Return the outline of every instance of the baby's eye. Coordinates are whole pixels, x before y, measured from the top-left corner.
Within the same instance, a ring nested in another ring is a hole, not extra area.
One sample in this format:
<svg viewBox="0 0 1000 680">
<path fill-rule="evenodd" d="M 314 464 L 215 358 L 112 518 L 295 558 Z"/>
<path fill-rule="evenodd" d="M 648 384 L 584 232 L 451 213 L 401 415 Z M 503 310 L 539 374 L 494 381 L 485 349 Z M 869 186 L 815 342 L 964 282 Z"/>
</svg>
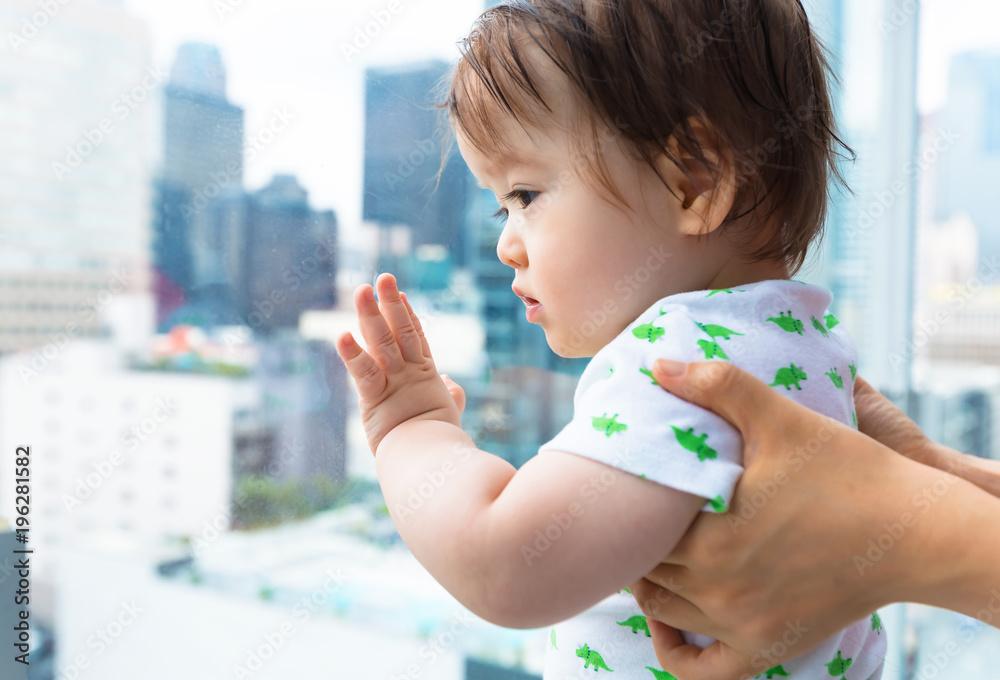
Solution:
<svg viewBox="0 0 1000 680">
<path fill-rule="evenodd" d="M 523 190 L 519 189 L 515 189 L 501 197 L 501 202 L 505 203 L 511 200 L 516 199 L 521 205 L 521 209 L 526 209 L 535 199 L 539 193 L 538 191 Z M 492 217 L 495 219 L 500 218 L 506 219 L 508 215 L 508 210 L 502 206 Z"/>
<path fill-rule="evenodd" d="M 526 209 L 537 196 L 539 192 L 527 190 L 518 190 L 516 189 L 508 194 L 507 198 L 516 198 L 521 204 L 522 209 Z"/>
</svg>

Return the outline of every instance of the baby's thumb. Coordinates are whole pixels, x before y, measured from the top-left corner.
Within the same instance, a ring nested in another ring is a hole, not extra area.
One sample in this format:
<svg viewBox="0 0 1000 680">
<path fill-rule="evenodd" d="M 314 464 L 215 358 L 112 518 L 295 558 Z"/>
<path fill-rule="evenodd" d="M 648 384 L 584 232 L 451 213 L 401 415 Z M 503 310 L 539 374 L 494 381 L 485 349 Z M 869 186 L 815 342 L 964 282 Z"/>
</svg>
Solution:
<svg viewBox="0 0 1000 680">
<path fill-rule="evenodd" d="M 453 399 L 460 413 L 463 413 L 466 403 L 466 399 L 464 391 L 458 384 L 453 381 L 445 374 L 441 374 L 441 377 L 445 385 Z"/>
</svg>

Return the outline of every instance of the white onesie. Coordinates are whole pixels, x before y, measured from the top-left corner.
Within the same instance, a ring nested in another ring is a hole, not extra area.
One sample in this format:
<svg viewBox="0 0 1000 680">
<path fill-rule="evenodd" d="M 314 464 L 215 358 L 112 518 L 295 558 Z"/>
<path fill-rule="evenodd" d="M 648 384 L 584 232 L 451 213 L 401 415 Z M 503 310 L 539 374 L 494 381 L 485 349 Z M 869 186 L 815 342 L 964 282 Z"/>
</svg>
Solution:
<svg viewBox="0 0 1000 680">
<path fill-rule="evenodd" d="M 742 440 L 738 431 L 717 415 L 671 395 L 656 385 L 650 372 L 657 357 L 684 361 L 727 360 L 770 384 L 776 390 L 811 409 L 856 427 L 853 399 L 856 353 L 852 340 L 828 309 L 833 296 L 822 288 L 787 280 L 768 280 L 725 290 L 686 292 L 661 299 L 593 357 L 583 373 L 574 396 L 574 418 L 556 437 L 539 448 L 575 453 L 659 483 L 706 498 L 705 512 L 729 512 L 735 530 L 742 522 L 754 520 L 747 508 L 729 508 L 734 487 L 742 471 Z M 659 669 L 644 616 L 629 592 L 615 593 L 585 612 L 555 626 L 550 630 L 544 680 L 590 679 L 612 671 L 614 680 L 629 678 L 659 679 L 673 677 Z M 779 665 L 768 663 L 767 649 L 756 661 L 763 678 L 867 680 L 881 678 L 887 638 L 877 613 L 836 634 L 807 655 Z M 784 654 L 803 633 L 796 622 L 791 622 L 783 640 L 776 640 L 770 654 Z M 789 476 L 807 463 L 809 442 L 803 442 L 803 452 L 789 457 Z M 705 648 L 713 639 L 684 632 L 685 641 Z"/>
</svg>

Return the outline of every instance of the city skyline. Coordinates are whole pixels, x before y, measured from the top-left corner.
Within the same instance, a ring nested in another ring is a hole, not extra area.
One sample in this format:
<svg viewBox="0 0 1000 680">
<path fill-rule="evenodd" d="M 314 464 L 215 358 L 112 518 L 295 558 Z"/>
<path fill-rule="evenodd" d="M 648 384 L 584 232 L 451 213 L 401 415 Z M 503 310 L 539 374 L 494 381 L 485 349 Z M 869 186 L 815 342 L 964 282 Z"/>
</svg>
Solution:
<svg viewBox="0 0 1000 680">
<path fill-rule="evenodd" d="M 361 243 L 363 155 L 364 89 L 364 69 L 376 66 L 396 66 L 415 61 L 458 58 L 456 44 L 482 9 L 482 0 L 459 0 L 449 12 L 433 11 L 430 0 L 397 1 L 367 0 L 346 6 L 318 6 L 305 0 L 297 0 L 275 12 L 275 5 L 224 0 L 216 4 L 186 0 L 168 5 L 147 0 L 127 0 L 125 6 L 149 22 L 152 34 L 154 63 L 168 63 L 181 43 L 192 39 L 219 45 L 230 78 L 229 99 L 246 110 L 248 142 L 267 122 L 276 107 L 286 106 L 296 119 L 288 130 L 259 152 L 246 166 L 247 190 L 263 188 L 274 174 L 296 174 L 310 193 L 317 209 L 336 209 L 347 247 Z M 946 95 L 949 57 L 960 52 L 990 47 L 1000 52 L 1000 39 L 989 28 L 1000 23 L 1000 6 L 985 2 L 947 3 L 942 0 L 923 1 L 921 22 L 918 103 L 922 113 L 942 108 Z M 877 39 L 913 19 L 904 1 L 898 23 L 869 27 Z M 354 42 L 363 43 L 356 33 L 372 21 L 369 42 L 355 49 Z M 857 40 L 849 45 L 856 55 L 867 47 Z M 856 57 L 857 68 L 863 70 L 867 59 Z M 847 0 L 848 11 L 859 0 Z M 863 96 L 856 106 L 864 111 Z M 266 50 L 257 49 L 261 43 L 271 46 Z"/>
</svg>

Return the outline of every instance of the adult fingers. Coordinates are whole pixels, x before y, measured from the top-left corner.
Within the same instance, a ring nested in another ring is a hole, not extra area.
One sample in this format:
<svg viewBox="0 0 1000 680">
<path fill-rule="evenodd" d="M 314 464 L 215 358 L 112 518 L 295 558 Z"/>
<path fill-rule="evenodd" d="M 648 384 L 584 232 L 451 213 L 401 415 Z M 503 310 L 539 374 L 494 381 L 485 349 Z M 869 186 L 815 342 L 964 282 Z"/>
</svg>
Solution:
<svg viewBox="0 0 1000 680">
<path fill-rule="evenodd" d="M 659 627 L 655 633 L 652 626 L 650 630 L 658 661 L 663 669 L 681 680 L 748 680 L 765 671 L 766 667 L 754 671 L 750 658 L 745 654 L 717 641 L 705 648 L 684 644 L 682 640 L 678 643 L 679 634 L 673 635 Z"/>
<path fill-rule="evenodd" d="M 420 335 L 418 335 L 409 310 L 403 301 L 395 279 L 391 274 L 381 274 L 376 282 L 380 310 L 394 336 L 403 359 L 409 362 L 421 362 L 424 356 Z"/>
<path fill-rule="evenodd" d="M 675 592 L 664 589 L 654 584 L 647 579 L 642 579 L 629 587 L 639 607 L 649 620 L 654 620 L 674 628 L 698 633 L 714 637 L 718 630 L 707 616 L 694 604 Z"/>
<path fill-rule="evenodd" d="M 750 374 L 727 362 L 697 362 L 688 364 L 660 359 L 654 363 L 653 376 L 657 383 L 675 395 L 699 406 L 709 409 L 725 419 L 745 434 L 754 426 L 768 421 L 778 408 L 807 410 L 777 393 L 769 386 Z"/>
</svg>

